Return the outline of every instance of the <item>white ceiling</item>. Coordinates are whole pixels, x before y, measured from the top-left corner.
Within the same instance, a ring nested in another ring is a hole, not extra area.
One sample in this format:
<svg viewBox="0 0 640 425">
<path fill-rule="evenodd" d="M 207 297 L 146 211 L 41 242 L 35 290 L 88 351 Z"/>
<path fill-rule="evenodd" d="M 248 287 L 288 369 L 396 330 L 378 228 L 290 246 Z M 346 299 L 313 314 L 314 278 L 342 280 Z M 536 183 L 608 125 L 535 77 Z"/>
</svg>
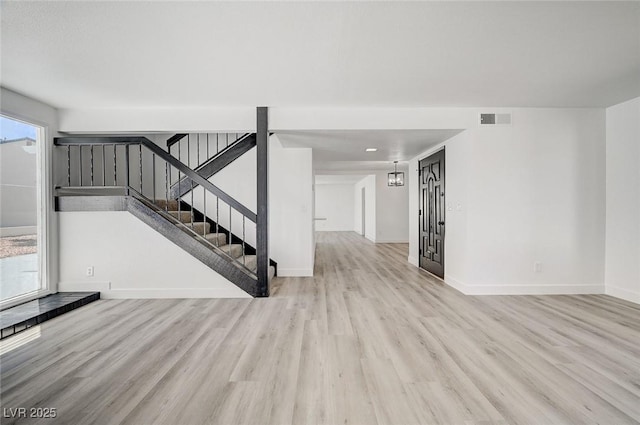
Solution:
<svg viewBox="0 0 640 425">
<path fill-rule="evenodd" d="M 431 147 L 449 139 L 463 130 L 343 130 L 337 131 L 325 130 L 323 131 L 282 131 L 276 132 L 278 138 L 284 147 L 291 148 L 297 148 L 304 147 L 313 149 L 313 161 L 315 169 L 326 170 L 361 170 L 384 169 L 392 168 L 395 160 L 405 162 L 418 155 Z M 377 148 L 377 152 L 366 152 L 365 148 Z"/>
<path fill-rule="evenodd" d="M 142 107 L 285 106 L 480 106 L 603 107 L 640 95 L 640 2 L 206 2 L 168 2 L 3 1 L 1 19 L 2 85 L 59 107 L 76 108 Z"/>
</svg>

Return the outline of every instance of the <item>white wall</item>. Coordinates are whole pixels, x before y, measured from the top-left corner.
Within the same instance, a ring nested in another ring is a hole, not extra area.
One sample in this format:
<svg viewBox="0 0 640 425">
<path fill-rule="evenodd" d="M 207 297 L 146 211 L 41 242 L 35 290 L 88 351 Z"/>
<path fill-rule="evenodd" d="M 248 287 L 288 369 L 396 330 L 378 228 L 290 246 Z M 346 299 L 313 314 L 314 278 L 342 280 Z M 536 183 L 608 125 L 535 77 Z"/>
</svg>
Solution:
<svg viewBox="0 0 640 425">
<path fill-rule="evenodd" d="M 314 263 L 313 214 L 313 178 L 311 149 L 284 149 L 274 134 L 269 141 L 269 184 L 270 224 L 269 229 L 270 257 L 278 263 L 278 276 L 312 276 Z M 257 199 L 256 184 L 256 152 L 254 148 L 212 177 L 211 181 L 251 210 L 255 212 Z M 246 219 L 245 224 L 245 233 L 247 242 L 255 246 L 255 225 Z M 233 232 L 237 235 L 242 235 L 242 217 L 233 211 L 231 219 Z M 194 192 L 194 204 L 197 209 L 204 212 L 204 200 L 202 188 L 197 188 Z M 229 208 L 220 200 L 220 225 L 228 226 Z M 206 214 L 215 220 L 216 207 L 214 197 L 207 197 Z M 186 195 L 184 200 L 190 203 L 190 196 Z"/>
<path fill-rule="evenodd" d="M 366 129 L 468 129 L 447 142 L 447 191 L 446 280 L 466 293 L 566 293 L 604 291 L 605 157 L 605 115 L 603 109 L 451 108 L 270 108 L 271 130 Z M 417 262 L 417 180 L 414 175 L 418 159 L 427 155 L 433 148 L 411 161 L 407 179 L 410 261 Z M 478 112 L 513 112 L 513 126 L 498 128 L 479 128 L 477 122 Z M 72 130 L 88 118 L 103 126 L 110 120 L 90 111 L 90 117 L 72 112 L 65 115 L 68 130 Z M 248 128 L 249 120 L 227 114 L 224 122 L 212 127 L 204 114 L 199 114 L 201 128 L 234 128 L 233 123 L 243 123 L 236 128 Z M 119 127 L 123 130 L 159 129 L 162 120 L 150 115 L 139 125 L 123 116 L 112 122 L 128 122 L 136 128 Z M 355 201 L 354 230 L 359 230 L 359 202 Z M 537 261 L 542 262 L 542 272 L 534 273 L 532 264 Z M 377 236 L 368 225 L 369 237 L 374 240 Z"/>
<path fill-rule="evenodd" d="M 128 212 L 59 212 L 60 228 L 60 255 L 63 260 L 60 272 L 59 291 L 100 291 L 103 298 L 241 298 L 250 296 Z M 94 277 L 86 277 L 86 268 L 94 266 Z"/>
<path fill-rule="evenodd" d="M 377 215 L 376 206 L 376 175 L 368 175 L 354 185 L 354 191 L 355 198 L 354 209 L 354 231 L 360 234 L 362 227 L 362 188 L 365 188 L 365 237 L 373 242 L 376 242 Z"/>
<path fill-rule="evenodd" d="M 605 272 L 605 290 L 607 294 L 640 303 L 640 97 L 606 109 L 606 253 Z"/>
<path fill-rule="evenodd" d="M 604 155 L 605 151 L 604 112 L 599 109 L 513 109 L 513 126 L 482 128 L 471 124 L 468 130 L 446 142 L 446 206 L 445 281 L 469 294 L 572 293 L 601 293 L 604 289 Z M 410 241 L 410 260 L 415 263 L 418 248 L 417 229 L 417 177 L 412 175 L 410 179 L 410 222 L 414 223 Z M 410 163 L 410 170 L 417 169 L 417 161 L 431 152 L 425 152 Z M 542 272 L 534 272 L 534 262 L 542 263 Z"/>
<path fill-rule="evenodd" d="M 119 133 L 127 132 L 147 133 L 164 132 L 181 133 L 206 132 L 216 128 L 219 132 L 230 131 L 256 131 L 256 109 L 252 107 L 218 108 L 172 108 L 128 109 L 124 108 L 94 109 L 60 109 L 60 131 L 88 134 L 93 133 Z"/>
<path fill-rule="evenodd" d="M 316 184 L 315 189 L 315 218 L 325 220 L 316 220 L 316 231 L 352 231 L 354 228 L 354 205 L 355 199 L 354 184 Z"/>
<path fill-rule="evenodd" d="M 284 149 L 275 135 L 270 140 L 269 186 L 270 194 L 270 254 L 273 259 L 278 262 L 278 275 L 283 276 L 312 276 L 315 257 L 313 227 L 313 189 L 312 149 Z"/>
<path fill-rule="evenodd" d="M 406 178 L 409 170 L 404 165 L 398 167 L 398 171 L 405 171 L 405 186 L 393 187 L 388 186 L 388 174 L 392 169 L 376 173 L 376 236 L 375 241 L 378 243 L 408 243 L 409 223 L 407 219 L 409 208 L 409 188 L 406 182 Z"/>
<path fill-rule="evenodd" d="M 360 235 L 362 226 L 361 188 L 365 186 L 366 216 L 365 237 L 376 243 L 407 243 L 409 239 L 409 223 L 407 219 L 409 212 L 409 188 L 407 183 L 401 187 L 388 187 L 387 182 L 387 173 L 393 170 L 390 166 L 389 170 L 315 170 L 322 174 L 343 175 L 359 175 L 366 174 L 367 176 L 355 184 L 354 191 L 353 225 L 351 229 Z M 404 164 L 398 167 L 398 171 L 405 171 L 405 181 L 408 173 L 408 167 Z"/>
</svg>

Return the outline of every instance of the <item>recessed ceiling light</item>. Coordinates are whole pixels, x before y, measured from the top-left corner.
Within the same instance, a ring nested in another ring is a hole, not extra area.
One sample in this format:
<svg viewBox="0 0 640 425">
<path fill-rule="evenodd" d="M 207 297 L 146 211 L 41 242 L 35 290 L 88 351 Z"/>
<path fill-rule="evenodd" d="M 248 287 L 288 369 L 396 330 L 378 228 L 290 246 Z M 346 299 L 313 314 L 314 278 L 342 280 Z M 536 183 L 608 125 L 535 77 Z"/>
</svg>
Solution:
<svg viewBox="0 0 640 425">
<path fill-rule="evenodd" d="M 368 152 L 376 152 L 377 150 L 377 148 L 366 148 L 365 151 Z"/>
</svg>

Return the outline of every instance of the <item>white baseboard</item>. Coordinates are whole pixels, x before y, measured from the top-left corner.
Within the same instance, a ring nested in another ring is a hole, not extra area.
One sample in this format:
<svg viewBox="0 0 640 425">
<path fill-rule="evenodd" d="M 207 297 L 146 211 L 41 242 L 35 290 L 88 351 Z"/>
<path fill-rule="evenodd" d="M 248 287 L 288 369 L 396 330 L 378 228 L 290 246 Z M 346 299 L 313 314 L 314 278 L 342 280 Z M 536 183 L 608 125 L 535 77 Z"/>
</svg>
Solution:
<svg viewBox="0 0 640 425">
<path fill-rule="evenodd" d="M 495 285 L 467 285 L 467 295 L 545 295 L 578 294 L 604 294 L 604 286 L 600 284 L 586 285 L 571 285 L 559 284 L 557 285 L 511 285 L 507 286 Z"/>
<path fill-rule="evenodd" d="M 375 236 L 367 235 L 365 233 L 365 238 L 369 240 L 374 243 L 376 243 L 376 239 Z"/>
<path fill-rule="evenodd" d="M 277 277 L 313 277 L 313 268 L 309 269 L 296 269 L 288 268 L 290 269 L 285 269 L 278 267 Z"/>
<path fill-rule="evenodd" d="M 462 282 L 459 280 L 451 276 L 447 275 L 445 275 L 445 277 L 444 282 L 448 285 L 455 289 L 464 294 L 468 294 L 468 290 L 467 285 Z"/>
<path fill-rule="evenodd" d="M 100 297 L 104 299 L 176 299 L 199 298 L 250 298 L 250 295 L 236 287 L 234 288 L 182 288 L 168 289 L 160 288 L 138 289 L 117 289 L 101 291 Z"/>
<path fill-rule="evenodd" d="M 545 284 L 505 285 L 469 285 L 451 276 L 446 275 L 444 279 L 445 283 L 466 295 L 550 295 L 573 294 L 604 294 L 604 285 L 600 284 L 592 284 L 588 285 L 580 284 L 576 285 L 558 284 Z"/>
<path fill-rule="evenodd" d="M 610 285 L 605 285 L 605 294 L 628 301 L 635 303 L 640 304 L 640 292 L 636 292 L 621 288 Z"/>
<path fill-rule="evenodd" d="M 408 262 L 413 265 L 417 267 L 419 266 L 418 259 L 415 257 L 408 256 Z"/>
<path fill-rule="evenodd" d="M 0 228 L 0 237 L 22 236 L 25 235 L 32 235 L 37 233 L 37 226 L 20 226 L 18 227 L 4 227 Z"/>
</svg>

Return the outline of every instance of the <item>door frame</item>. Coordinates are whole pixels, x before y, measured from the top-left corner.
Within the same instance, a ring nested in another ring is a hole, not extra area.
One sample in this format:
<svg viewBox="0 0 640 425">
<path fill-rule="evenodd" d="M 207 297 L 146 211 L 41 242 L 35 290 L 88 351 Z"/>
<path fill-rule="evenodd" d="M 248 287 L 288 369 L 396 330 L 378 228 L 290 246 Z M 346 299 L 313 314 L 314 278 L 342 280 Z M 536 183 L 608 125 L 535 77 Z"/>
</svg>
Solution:
<svg viewBox="0 0 640 425">
<path fill-rule="evenodd" d="M 38 274 L 39 288 L 34 291 L 0 302 L 0 310 L 1 310 L 52 294 L 57 292 L 57 283 L 54 274 L 57 270 L 57 250 L 54 244 L 56 240 L 53 234 L 56 228 L 54 219 L 53 204 L 53 170 L 52 163 L 53 145 L 50 141 L 53 135 L 50 129 L 50 124 L 4 110 L 0 110 L 0 115 L 10 119 L 24 123 L 36 128 L 37 133 L 36 140 L 37 181 L 36 185 L 37 195 L 37 218 L 38 260 Z"/>
<path fill-rule="evenodd" d="M 417 257 L 418 268 L 439 279 L 444 280 L 446 259 L 445 253 L 446 241 L 446 224 L 447 226 L 446 214 L 446 146 L 443 146 L 431 152 L 418 160 L 418 183 L 417 187 L 418 193 L 418 201 L 420 209 L 418 216 L 418 258 Z M 444 223 L 442 235 L 442 272 L 443 276 L 441 277 L 422 267 L 421 264 L 422 251 L 423 247 L 421 246 L 422 220 L 422 204 L 423 206 L 422 193 L 421 167 L 420 165 L 422 161 L 438 153 L 442 153 L 443 159 L 443 171 L 442 173 L 444 181 L 443 188 L 445 196 L 443 201 L 444 205 L 443 212 L 443 219 Z"/>
</svg>

